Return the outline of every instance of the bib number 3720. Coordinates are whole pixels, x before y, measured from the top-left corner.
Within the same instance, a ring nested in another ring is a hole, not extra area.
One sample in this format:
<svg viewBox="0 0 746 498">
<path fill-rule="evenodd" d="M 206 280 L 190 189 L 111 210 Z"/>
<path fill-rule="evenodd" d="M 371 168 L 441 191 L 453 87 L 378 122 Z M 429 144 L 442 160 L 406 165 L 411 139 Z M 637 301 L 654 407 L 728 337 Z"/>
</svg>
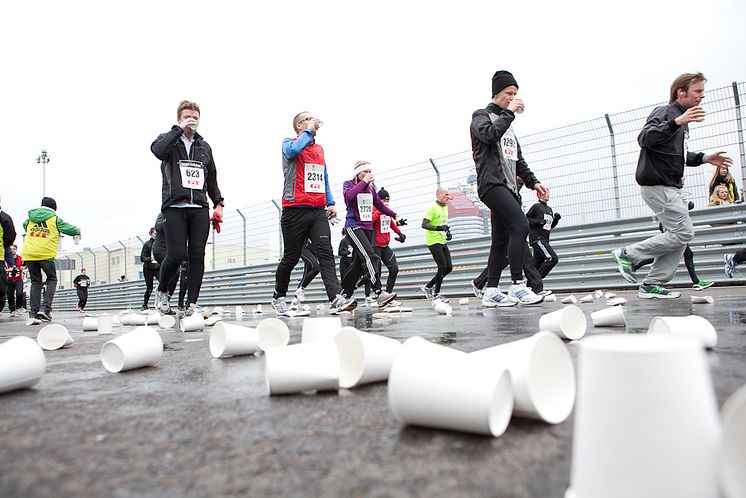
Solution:
<svg viewBox="0 0 746 498">
<path fill-rule="evenodd" d="M 195 190 L 202 190 L 204 186 L 204 170 L 201 162 L 185 160 L 180 160 L 179 164 L 182 182 L 182 187 Z"/>
</svg>

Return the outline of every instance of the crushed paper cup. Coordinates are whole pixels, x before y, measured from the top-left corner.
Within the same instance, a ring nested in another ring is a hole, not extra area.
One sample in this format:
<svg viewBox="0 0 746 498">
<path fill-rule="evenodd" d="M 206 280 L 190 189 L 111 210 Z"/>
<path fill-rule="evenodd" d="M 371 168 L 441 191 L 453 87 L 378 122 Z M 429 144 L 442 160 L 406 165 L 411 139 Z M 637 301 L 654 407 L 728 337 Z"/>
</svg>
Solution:
<svg viewBox="0 0 746 498">
<path fill-rule="evenodd" d="M 45 350 L 55 350 L 70 347 L 74 342 L 67 329 L 67 328 L 60 324 L 49 324 L 42 328 L 37 335 L 37 343 Z"/>
<path fill-rule="evenodd" d="M 478 361 L 497 369 L 505 367 L 510 370 L 515 401 L 513 411 L 514 415 L 542 420 L 554 424 L 563 422 L 571 414 L 575 401 L 576 392 L 575 381 L 575 371 L 571 357 L 566 346 L 556 334 L 551 332 L 540 332 L 530 337 L 473 352 L 468 354 L 474 363 Z"/>
<path fill-rule="evenodd" d="M 716 346 L 718 337 L 714 327 L 706 318 L 696 315 L 690 315 L 682 317 L 655 317 L 651 322 L 648 329 L 648 334 L 673 334 L 686 336 L 696 340 L 706 348 L 712 348 Z"/>
<path fill-rule="evenodd" d="M 576 297 L 573 295 L 571 295 L 567 297 L 562 299 L 561 302 L 563 304 L 575 304 L 578 302 Z"/>
<path fill-rule="evenodd" d="M 577 340 L 581 338 L 585 335 L 587 328 L 587 321 L 584 313 L 578 306 L 570 305 L 549 313 L 542 315 L 539 320 L 539 330 L 553 332 L 567 339 L 573 340 Z"/>
<path fill-rule="evenodd" d="M 288 326 L 282 320 L 275 318 L 266 318 L 259 323 L 256 328 L 259 335 L 259 346 L 262 350 L 266 351 L 271 348 L 284 346 L 288 344 L 290 335 Z"/>
<path fill-rule="evenodd" d="M 595 327 L 618 326 L 626 326 L 626 323 L 624 315 L 624 310 L 622 306 L 611 306 L 591 313 L 592 322 Z"/>
<path fill-rule="evenodd" d="M 463 298 L 462 297 L 459 301 L 459 305 L 462 306 L 468 306 L 469 304 L 469 298 L 467 297 Z"/>
<path fill-rule="evenodd" d="M 705 353 L 696 341 L 671 335 L 611 334 L 588 338 L 581 343 L 578 360 L 578 400 L 575 415 L 572 453 L 571 488 L 577 498 L 593 497 L 618 498 L 640 497 L 717 498 L 716 459 L 721 433 L 716 400 Z"/>
<path fill-rule="evenodd" d="M 179 321 L 179 327 L 182 332 L 186 332 L 203 331 L 205 327 L 205 320 L 202 314 L 198 313 L 193 313 L 192 315 L 188 316 L 181 317 Z"/>
<path fill-rule="evenodd" d="M 601 290 L 596 290 L 593 295 L 598 299 L 602 298 L 604 296 L 604 292 Z"/>
<path fill-rule="evenodd" d="M 46 369 L 46 361 L 44 353 L 37 341 L 25 336 L 16 336 L 0 344 L 0 393 L 10 392 L 14 390 L 32 387 L 39 382 Z"/>
<path fill-rule="evenodd" d="M 402 306 L 386 306 L 383 310 L 384 312 L 389 313 L 395 313 L 412 312 L 414 308 Z"/>
<path fill-rule="evenodd" d="M 545 295 L 544 298 L 544 302 L 556 302 L 557 300 L 556 296 L 553 294 L 549 294 L 551 295 Z"/>
<path fill-rule="evenodd" d="M 439 299 L 437 299 L 432 302 L 433 309 L 439 314 L 446 315 L 450 315 L 452 312 L 452 308 L 449 303 L 444 302 Z"/>
<path fill-rule="evenodd" d="M 310 318 L 303 320 L 301 339 L 301 343 L 323 340 L 334 340 L 336 336 L 342 329 L 342 318 L 338 317 L 326 317 Z"/>
<path fill-rule="evenodd" d="M 340 370 L 338 349 L 335 342 L 323 340 L 278 347 L 272 347 L 265 350 L 265 383 L 270 395 L 297 393 L 312 390 L 320 391 L 327 390 L 337 390 L 339 386 L 339 374 Z"/>
<path fill-rule="evenodd" d="M 691 295 L 691 300 L 692 304 L 713 304 L 714 300 L 712 296 L 705 296 Z"/>
<path fill-rule="evenodd" d="M 217 306 L 212 309 L 211 314 L 216 315 L 220 315 L 224 314 L 224 310 L 221 306 Z"/>
<path fill-rule="evenodd" d="M 590 303 L 594 301 L 594 296 L 591 294 L 589 294 L 580 299 L 581 304 L 582 303 Z"/>
<path fill-rule="evenodd" d="M 394 359 L 401 349 L 402 345 L 400 341 L 376 334 L 363 332 L 353 327 L 344 327 L 334 337 L 339 353 L 340 366 L 339 387 L 348 388 L 363 384 L 387 380 Z"/>
<path fill-rule="evenodd" d="M 617 306 L 626 304 L 628 301 L 624 298 L 620 297 L 618 298 L 612 298 L 607 300 L 606 305 L 609 306 Z"/>
<path fill-rule="evenodd" d="M 98 323 L 97 319 L 93 317 L 85 316 L 82 321 L 82 331 L 98 331 Z"/>
<path fill-rule="evenodd" d="M 176 324 L 176 320 L 175 316 L 171 315 L 162 315 L 158 320 L 158 325 L 163 329 L 169 329 L 173 328 Z"/>
<path fill-rule="evenodd" d="M 132 331 L 107 342 L 102 347 L 100 356 L 104 368 L 111 373 L 117 373 L 128 370 L 155 365 L 160 360 L 163 350 L 163 345 L 161 337 L 155 329 L 148 327 L 137 327 Z"/>
<path fill-rule="evenodd" d="M 306 317 L 310 316 L 311 314 L 310 310 L 300 309 L 296 311 L 293 317 L 295 318 Z"/>
<path fill-rule="evenodd" d="M 454 349 L 429 342 L 420 337 L 410 337 L 403 345 L 400 352 L 396 355 L 389 374 L 388 387 L 389 406 L 396 419 L 403 423 L 494 436 L 503 434 L 509 422 L 513 408 L 513 397 L 510 374 L 504 366 L 471 361 L 471 355 Z"/>
<path fill-rule="evenodd" d="M 721 414 L 723 431 L 722 444 L 718 461 L 718 470 L 720 485 L 726 497 L 731 498 L 746 496 L 746 472 L 744 472 L 744 465 L 746 461 L 746 384 L 728 398 L 722 407 Z"/>
<path fill-rule="evenodd" d="M 204 322 L 204 326 L 206 327 L 210 327 L 223 320 L 222 316 L 222 312 L 221 314 L 216 314 L 213 310 L 213 314 L 207 318 Z"/>
<path fill-rule="evenodd" d="M 253 313 L 257 313 L 258 314 L 263 313 L 263 311 L 262 304 L 257 304 L 254 310 L 253 309 Z"/>
<path fill-rule="evenodd" d="M 606 292 L 603 296 L 606 300 L 612 299 L 616 297 L 616 294 L 611 292 Z"/>
<path fill-rule="evenodd" d="M 216 323 L 210 334 L 209 343 L 210 352 L 213 358 L 217 358 L 253 354 L 259 350 L 259 335 L 256 329 L 241 326 L 227 323 L 223 321 Z"/>
</svg>

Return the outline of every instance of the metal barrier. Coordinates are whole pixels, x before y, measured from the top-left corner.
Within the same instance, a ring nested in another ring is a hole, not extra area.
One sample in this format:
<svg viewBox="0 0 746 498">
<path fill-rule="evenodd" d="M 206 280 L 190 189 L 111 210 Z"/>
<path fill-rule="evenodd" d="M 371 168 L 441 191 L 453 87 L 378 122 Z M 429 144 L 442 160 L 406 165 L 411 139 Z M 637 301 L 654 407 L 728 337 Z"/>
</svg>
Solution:
<svg viewBox="0 0 746 498">
<path fill-rule="evenodd" d="M 658 223 L 648 216 L 568 227 L 559 227 L 552 231 L 552 245 L 561 259 L 545 280 L 545 288 L 557 291 L 584 291 L 598 289 L 618 289 L 635 287 L 620 277 L 609 256 L 611 250 L 642 240 L 658 232 Z M 700 278 L 721 283 L 746 283 L 746 272 L 733 279 L 727 279 L 723 273 L 722 255 L 746 247 L 746 204 L 691 210 L 696 235 L 690 245 L 694 253 L 697 272 Z M 199 300 L 202 305 L 225 305 L 269 303 L 274 287 L 274 275 L 278 263 L 265 264 L 206 272 Z M 490 243 L 488 236 L 464 240 L 455 239 L 449 243 L 455 270 L 445 278 L 442 289 L 444 295 L 456 297 L 470 295 L 471 281 L 486 265 Z M 422 297 L 419 286 L 429 280 L 435 272 L 435 265 L 425 245 L 405 245 L 394 247 L 400 269 L 395 290 L 401 298 Z M 134 308 L 141 306 L 144 292 L 144 280 L 100 285 L 89 288 L 88 310 Z M 75 290 L 65 289 L 56 293 L 55 304 L 56 309 L 74 309 L 77 300 Z M 318 276 L 306 290 L 307 301 L 323 303 L 327 300 L 321 280 Z M 692 286 L 682 262 L 671 285 Z M 303 263 L 292 273 L 290 297 L 300 277 Z M 360 288 L 357 295 L 362 296 Z"/>
</svg>

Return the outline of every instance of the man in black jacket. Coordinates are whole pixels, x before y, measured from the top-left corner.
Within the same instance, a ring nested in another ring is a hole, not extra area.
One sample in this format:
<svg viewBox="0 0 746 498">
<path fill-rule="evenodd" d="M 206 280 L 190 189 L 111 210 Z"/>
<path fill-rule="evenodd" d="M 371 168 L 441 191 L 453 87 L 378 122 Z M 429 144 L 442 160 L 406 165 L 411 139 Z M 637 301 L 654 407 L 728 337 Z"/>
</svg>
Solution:
<svg viewBox="0 0 746 498">
<path fill-rule="evenodd" d="M 85 314 L 84 309 L 87 303 L 88 293 L 88 289 L 90 286 L 91 281 L 89 276 L 87 276 L 85 268 L 81 268 L 81 272 L 73 281 L 73 285 L 76 289 L 78 298 L 78 303 L 76 308 L 81 314 Z"/>
<path fill-rule="evenodd" d="M 17 235 L 12 218 L 5 212 L 0 209 L 0 238 L 2 241 L 2 258 L 4 261 L 0 266 L 0 312 L 4 308 L 8 286 L 7 278 L 5 269 L 6 263 L 13 267 L 13 258 L 11 252 L 11 248 Z"/>
<path fill-rule="evenodd" d="M 669 103 L 653 110 L 638 137 L 638 142 L 641 148 L 636 174 L 637 183 L 641 186 L 642 198 L 655 214 L 665 231 L 633 245 L 612 251 L 612 256 L 622 277 L 632 283 L 636 283 L 634 267 L 645 259 L 654 258 L 653 265 L 638 290 L 638 297 L 648 299 L 670 299 L 680 297 L 680 293 L 662 287 L 673 278 L 685 248 L 694 235 L 693 226 L 690 219 L 687 206 L 681 195 L 684 166 L 697 166 L 708 163 L 718 166 L 731 164 L 732 160 L 722 151 L 707 155 L 703 152 L 695 153 L 688 150 L 688 123 L 705 121 L 705 111 L 699 104 L 704 98 L 705 78 L 702 73 L 685 73 L 676 78 L 671 86 Z"/>
<path fill-rule="evenodd" d="M 543 194 L 537 193 L 539 201 L 530 208 L 526 215 L 528 220 L 530 229 L 529 234 L 529 240 L 534 252 L 534 262 L 542 279 L 546 277 L 547 275 L 558 262 L 558 256 L 549 243 L 550 232 L 557 224 L 561 217 L 559 213 L 554 213 L 551 207 L 547 204 L 549 197 L 548 191 Z"/>
<path fill-rule="evenodd" d="M 145 280 L 146 286 L 143 303 L 142 310 L 148 310 L 148 303 L 153 290 L 153 282 L 154 278 L 158 278 L 160 283 L 159 271 L 160 266 L 154 255 L 154 244 L 157 233 L 155 228 L 151 228 L 149 232 L 150 238 L 143 244 L 140 259 L 143 264 L 143 276 Z"/>
</svg>

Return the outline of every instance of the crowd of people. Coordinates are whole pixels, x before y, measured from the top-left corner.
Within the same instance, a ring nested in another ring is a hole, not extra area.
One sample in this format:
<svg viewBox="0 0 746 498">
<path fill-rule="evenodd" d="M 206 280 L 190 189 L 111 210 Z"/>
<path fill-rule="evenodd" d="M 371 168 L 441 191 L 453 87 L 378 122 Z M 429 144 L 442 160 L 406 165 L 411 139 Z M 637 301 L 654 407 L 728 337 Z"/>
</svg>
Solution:
<svg viewBox="0 0 746 498">
<path fill-rule="evenodd" d="M 281 226 L 284 252 L 277 267 L 271 304 L 278 315 L 286 315 L 304 303 L 306 289 L 320 272 L 332 314 L 357 308 L 356 288 L 364 287 L 367 306 L 399 306 L 395 289 L 399 266 L 390 239 L 405 243 L 404 220 L 391 208 L 389 191 L 376 188 L 373 164 L 365 160 L 356 161 L 341 190 L 347 213 L 341 231 L 339 276 L 331 243 L 331 230 L 339 221 L 324 150 L 316 140 L 323 121 L 305 110 L 292 119 L 295 136 L 282 141 L 283 174 Z M 560 259 L 550 244 L 550 235 L 562 217 L 549 206 L 550 191 L 529 168 L 512 124 L 525 108 L 515 76 L 502 69 L 492 76 L 490 103 L 472 114 L 470 131 L 478 197 L 490 212 L 491 244 L 483 272 L 471 284 L 485 308 L 539 304 L 552 291 L 544 289 L 543 281 Z M 706 119 L 702 103 L 706 78 L 700 73 L 683 73 L 671 84 L 669 104 L 653 109 L 637 139 L 641 148 L 636 174 L 643 201 L 659 221 L 660 234 L 611 252 L 611 257 L 624 280 L 637 284 L 636 272 L 644 265 L 652 265 L 637 289 L 639 298 L 674 299 L 681 293 L 664 287 L 673 277 L 683 255 L 695 290 L 705 289 L 714 283 L 697 278 L 690 243 L 694 233 L 688 210 L 693 207 L 682 196 L 685 166 L 712 165 L 716 167 L 709 185 L 709 206 L 742 203 L 744 196 L 730 172 L 732 160 L 721 151 L 709 153 L 688 150 L 689 124 Z M 201 117 L 198 104 L 184 100 L 177 107 L 176 124 L 153 140 L 151 151 L 161 162 L 161 210 L 140 255 L 145 283 L 142 310 L 147 310 L 154 290 L 156 310 L 172 315 L 171 299 L 180 281 L 179 309 L 187 316 L 203 312 L 198 302 L 204 271 L 205 248 L 211 227 L 220 232 L 224 206 L 211 147 L 197 131 Z M 15 228 L 9 215 L 0 209 L 0 233 L 4 250 L 0 274 L 0 312 L 8 300 L 12 317 L 25 313 L 24 271 L 30 279 L 29 325 L 52 320 L 52 307 L 57 281 L 54 261 L 61 233 L 79 238 L 81 230 L 58 217 L 56 200 L 44 196 L 39 207 L 29 210 L 21 255 L 17 253 Z M 441 286 L 453 268 L 448 242 L 452 240 L 448 208 L 451 197 L 447 188 L 438 186 L 434 202 L 425 209 L 420 227 L 425 231 L 425 243 L 437 267 L 435 275 L 420 288 L 429 300 L 448 301 Z M 77 309 L 84 314 L 91 280 L 83 268 L 73 282 L 78 294 Z M 731 279 L 736 266 L 746 260 L 746 250 L 724 255 L 724 273 Z M 302 258 L 305 270 L 290 302 L 286 301 L 292 271 Z M 521 187 L 536 191 L 537 201 L 525 214 L 522 208 Z M 509 269 L 509 282 L 501 291 L 500 280 L 503 269 Z M 382 266 L 389 271 L 384 285 Z"/>
</svg>

